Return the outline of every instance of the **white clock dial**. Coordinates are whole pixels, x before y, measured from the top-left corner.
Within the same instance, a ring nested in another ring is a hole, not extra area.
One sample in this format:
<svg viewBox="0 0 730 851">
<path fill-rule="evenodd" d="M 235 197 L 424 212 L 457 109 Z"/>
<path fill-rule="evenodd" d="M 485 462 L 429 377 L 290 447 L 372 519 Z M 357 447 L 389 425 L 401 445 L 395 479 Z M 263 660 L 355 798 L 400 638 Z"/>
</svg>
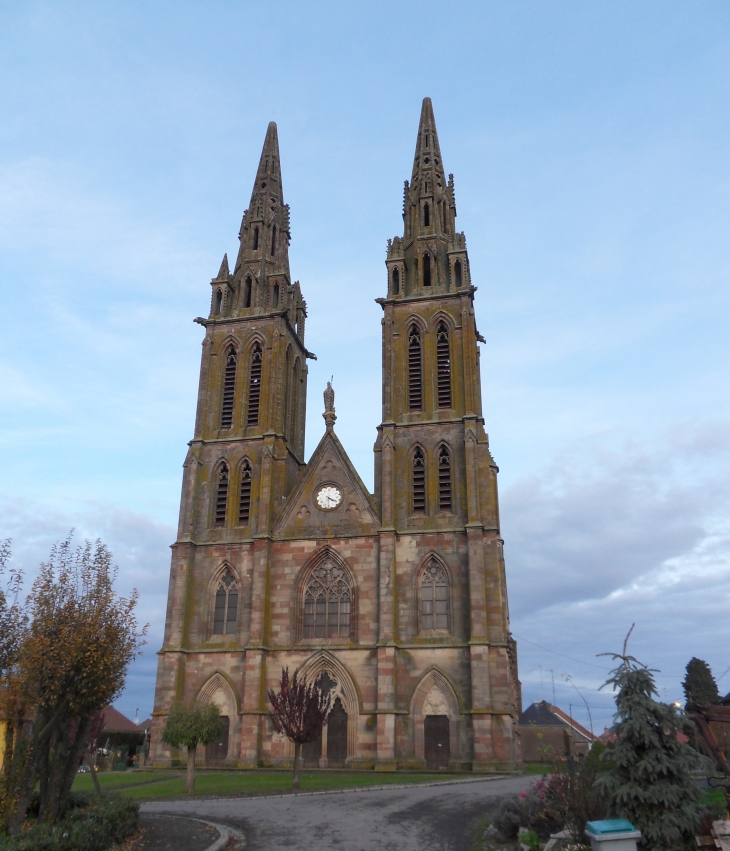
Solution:
<svg viewBox="0 0 730 851">
<path fill-rule="evenodd" d="M 324 510 L 330 510 L 336 508 L 342 502 L 342 495 L 340 491 L 336 486 L 330 485 L 324 485 L 318 492 L 316 497 L 317 505 Z"/>
</svg>

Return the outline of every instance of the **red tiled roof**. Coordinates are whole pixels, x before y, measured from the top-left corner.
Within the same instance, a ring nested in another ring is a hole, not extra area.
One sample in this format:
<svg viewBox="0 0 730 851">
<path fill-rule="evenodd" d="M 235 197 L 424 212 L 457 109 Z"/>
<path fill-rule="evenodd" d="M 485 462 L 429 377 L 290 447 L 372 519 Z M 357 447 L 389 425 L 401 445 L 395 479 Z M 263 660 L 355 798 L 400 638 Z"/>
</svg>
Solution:
<svg viewBox="0 0 730 851">
<path fill-rule="evenodd" d="M 130 720 L 112 706 L 108 706 L 103 710 L 104 716 L 104 731 L 115 732 L 139 732 L 139 728 Z"/>
</svg>

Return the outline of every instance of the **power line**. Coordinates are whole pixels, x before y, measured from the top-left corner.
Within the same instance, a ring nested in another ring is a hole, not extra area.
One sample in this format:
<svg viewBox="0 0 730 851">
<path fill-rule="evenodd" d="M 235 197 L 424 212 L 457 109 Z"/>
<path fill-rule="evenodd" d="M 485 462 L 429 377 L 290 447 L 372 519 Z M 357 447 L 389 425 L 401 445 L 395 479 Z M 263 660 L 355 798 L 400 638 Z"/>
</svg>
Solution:
<svg viewBox="0 0 730 851">
<path fill-rule="evenodd" d="M 610 669 L 602 666 L 573 658 L 566 655 L 542 646 L 517 635 L 513 633 L 514 637 L 521 641 L 531 644 L 531 645 L 565 659 L 581 664 L 597 668 L 603 671 L 609 671 Z"/>
</svg>

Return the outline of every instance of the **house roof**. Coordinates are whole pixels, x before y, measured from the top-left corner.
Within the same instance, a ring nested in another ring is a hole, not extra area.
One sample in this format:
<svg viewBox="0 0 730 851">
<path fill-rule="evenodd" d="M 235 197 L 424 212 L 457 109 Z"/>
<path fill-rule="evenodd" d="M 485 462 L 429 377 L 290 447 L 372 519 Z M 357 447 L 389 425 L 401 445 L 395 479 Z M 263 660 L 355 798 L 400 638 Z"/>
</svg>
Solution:
<svg viewBox="0 0 730 851">
<path fill-rule="evenodd" d="M 540 701 L 532 704 L 523 712 L 519 719 L 519 726 L 550 727 L 561 727 L 573 730 L 588 741 L 594 741 L 597 737 L 557 706 L 550 705 L 547 701 Z"/>
<path fill-rule="evenodd" d="M 108 706 L 103 709 L 104 717 L 104 726 L 103 730 L 106 732 L 139 732 L 139 728 L 129 719 L 112 706 Z"/>
</svg>

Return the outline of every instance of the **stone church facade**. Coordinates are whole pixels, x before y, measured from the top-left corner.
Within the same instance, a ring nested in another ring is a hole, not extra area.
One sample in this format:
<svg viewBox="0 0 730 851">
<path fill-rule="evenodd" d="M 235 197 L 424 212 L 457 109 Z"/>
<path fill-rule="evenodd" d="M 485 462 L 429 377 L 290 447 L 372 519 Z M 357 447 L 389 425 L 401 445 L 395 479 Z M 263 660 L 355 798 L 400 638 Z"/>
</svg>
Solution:
<svg viewBox="0 0 730 851">
<path fill-rule="evenodd" d="M 214 701 L 228 724 L 219 741 L 198 753 L 208 763 L 244 767 L 289 764 L 294 747 L 274 732 L 268 717 L 267 689 L 276 688 L 284 665 L 308 679 L 325 674 L 335 704 L 321 740 L 304 747 L 308 765 L 386 769 L 438 767 L 479 771 L 514 768 L 521 761 L 517 724 L 521 703 L 515 644 L 510 634 L 495 464 L 483 426 L 474 294 L 464 234 L 457 232 L 453 176 L 446 178 L 430 99 L 424 99 L 411 178 L 404 187 L 404 234 L 388 241 L 382 315 L 382 418 L 375 445 L 375 493 L 369 493 L 336 435 L 333 389 L 325 390 L 325 432 L 308 463 L 303 458 L 308 351 L 305 345 L 306 302 L 289 272 L 289 209 L 284 205 L 276 125 L 269 125 L 250 203 L 239 230 L 240 249 L 232 272 L 226 256 L 212 283 L 210 317 L 196 320 L 205 328 L 195 430 L 185 462 L 178 535 L 173 547 L 164 643 L 159 655 L 152 742 L 152 761 L 166 765 L 176 756 L 160 741 L 166 713 L 174 700 Z"/>
</svg>

